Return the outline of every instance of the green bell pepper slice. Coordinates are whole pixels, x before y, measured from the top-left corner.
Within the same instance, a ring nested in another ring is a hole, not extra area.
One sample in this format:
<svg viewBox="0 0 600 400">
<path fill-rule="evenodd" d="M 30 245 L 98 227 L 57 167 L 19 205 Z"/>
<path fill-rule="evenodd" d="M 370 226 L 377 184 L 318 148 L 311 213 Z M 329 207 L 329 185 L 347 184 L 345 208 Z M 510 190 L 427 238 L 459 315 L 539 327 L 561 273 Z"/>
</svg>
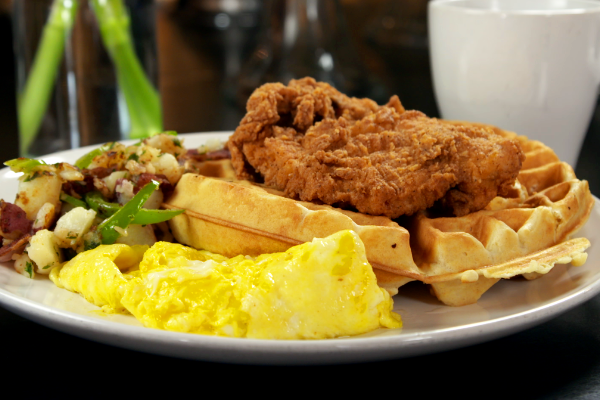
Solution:
<svg viewBox="0 0 600 400">
<path fill-rule="evenodd" d="M 63 192 L 62 192 L 60 196 L 60 200 L 71 205 L 75 207 L 82 207 L 87 209 L 88 205 L 83 201 L 67 194 Z"/>
<path fill-rule="evenodd" d="M 102 222 L 98 227 L 98 231 L 102 238 L 102 244 L 114 244 L 120 234 L 114 229 L 117 227 L 124 229 L 131 224 L 147 225 L 162 222 L 182 213 L 185 210 L 157 210 L 143 209 L 142 206 L 150 196 L 159 186 L 159 182 L 152 180 L 143 188 L 128 202 L 124 206 L 120 207 L 115 211 L 114 203 L 109 203 L 104 200 L 101 206 L 96 195 L 86 196 L 86 201 L 90 200 L 88 203 L 92 209 L 97 206 L 96 211 L 101 210 L 104 212 L 114 212 L 111 216 Z"/>
<path fill-rule="evenodd" d="M 154 224 L 166 221 L 184 212 L 184 210 L 158 210 L 141 208 L 135 216 L 132 224 L 146 225 L 150 224 Z M 85 195 L 86 204 L 92 209 L 107 217 L 111 216 L 117 212 L 123 207 L 119 204 L 106 201 L 99 192 L 90 192 Z"/>
</svg>

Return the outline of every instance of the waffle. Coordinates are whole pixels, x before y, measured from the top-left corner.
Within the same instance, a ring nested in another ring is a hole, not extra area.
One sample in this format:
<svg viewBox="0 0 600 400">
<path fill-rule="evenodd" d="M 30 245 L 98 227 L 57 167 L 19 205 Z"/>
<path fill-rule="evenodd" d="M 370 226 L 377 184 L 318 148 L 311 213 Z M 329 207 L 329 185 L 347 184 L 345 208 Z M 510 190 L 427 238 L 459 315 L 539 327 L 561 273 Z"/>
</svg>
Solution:
<svg viewBox="0 0 600 400">
<path fill-rule="evenodd" d="M 578 180 L 570 166 L 561 162 L 553 151 L 543 144 L 512 133 L 489 127 L 502 135 L 519 141 L 527 158 L 510 194 L 493 199 L 485 209 L 463 217 L 435 218 L 428 212 L 421 212 L 408 219 L 406 229 L 386 217 L 369 216 L 328 206 L 288 199 L 279 191 L 242 181 L 231 182 L 192 174 L 185 174 L 164 206 L 171 209 L 186 209 L 185 213 L 172 219 L 170 225 L 177 240 L 192 247 L 205 249 L 231 257 L 240 254 L 255 255 L 282 251 L 317 237 L 324 237 L 342 229 L 354 229 L 365 243 L 368 261 L 372 264 L 380 286 L 395 295 L 399 287 L 415 279 L 430 285 L 431 292 L 444 304 L 458 306 L 474 303 L 499 280 L 521 275 L 528 279 L 535 279 L 550 271 L 557 264 L 582 265 L 585 261 L 589 242 L 586 238 L 569 239 L 587 220 L 594 204 L 587 182 Z M 224 165 L 208 169 L 204 172 L 220 178 L 231 168 L 228 159 L 216 162 Z"/>
<path fill-rule="evenodd" d="M 215 177 L 233 180 L 237 177 L 232 165 L 230 159 L 220 159 L 218 160 L 208 160 L 201 162 L 186 162 L 185 167 L 185 173 L 193 173 L 209 177 Z"/>
<path fill-rule="evenodd" d="M 460 306 L 475 303 L 485 291 L 501 279 L 507 279 L 521 274 L 527 279 L 535 279 L 550 271 L 555 264 L 582 265 L 588 255 L 584 252 L 590 242 L 584 238 L 568 240 L 586 221 L 595 202 L 586 181 L 578 180 L 571 166 L 559 160 L 553 151 L 541 142 L 528 140 L 523 136 L 493 128 L 499 134 L 518 140 L 527 156 L 510 196 L 495 198 L 485 209 L 463 217 L 433 218 L 429 211 L 421 212 L 412 218 L 409 229 L 414 260 L 423 274 L 423 282 L 430 284 L 431 292 L 445 305 Z"/>
</svg>

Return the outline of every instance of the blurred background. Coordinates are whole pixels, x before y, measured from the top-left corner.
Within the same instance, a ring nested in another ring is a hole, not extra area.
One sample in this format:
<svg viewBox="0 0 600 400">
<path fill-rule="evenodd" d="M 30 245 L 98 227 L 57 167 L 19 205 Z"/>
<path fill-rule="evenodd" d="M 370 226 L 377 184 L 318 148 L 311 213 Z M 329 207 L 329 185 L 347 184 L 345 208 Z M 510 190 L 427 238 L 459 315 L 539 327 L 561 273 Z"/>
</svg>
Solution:
<svg viewBox="0 0 600 400">
<path fill-rule="evenodd" d="M 267 0 L 156 0 L 156 33 L 158 61 L 158 79 L 164 113 L 164 128 L 181 133 L 234 130 L 244 113 L 244 102 L 255 87 L 267 81 L 278 80 L 285 82 L 291 78 L 309 75 L 332 82 L 342 91 L 354 96 L 368 96 L 383 104 L 393 94 L 397 94 L 406 108 L 420 110 L 433 118 L 439 115 L 434 96 L 429 62 L 427 32 L 427 0 L 276 0 L 270 8 Z M 15 100 L 16 86 L 11 9 L 13 0 L 0 0 L 0 51 L 4 68 L 0 78 L 0 120 L 3 144 L 0 148 L 0 157 L 2 161 L 18 156 L 18 135 Z M 593 193 L 600 194 L 600 175 L 595 155 L 600 153 L 600 112 L 597 106 L 577 168 L 577 175 L 589 180 Z M 291 27 L 296 30 L 296 41 L 292 50 L 285 48 L 286 34 Z M 314 42 L 322 51 L 315 57 Z"/>
</svg>

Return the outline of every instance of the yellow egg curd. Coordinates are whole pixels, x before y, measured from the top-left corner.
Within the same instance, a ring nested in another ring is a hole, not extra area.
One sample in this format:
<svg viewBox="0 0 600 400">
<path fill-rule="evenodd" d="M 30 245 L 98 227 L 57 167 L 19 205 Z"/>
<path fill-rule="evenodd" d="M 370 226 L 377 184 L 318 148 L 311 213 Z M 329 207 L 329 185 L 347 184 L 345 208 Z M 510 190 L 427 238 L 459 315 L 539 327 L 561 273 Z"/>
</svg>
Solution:
<svg viewBox="0 0 600 400">
<path fill-rule="evenodd" d="M 130 312 L 147 327 L 211 335 L 268 339 L 320 339 L 361 334 L 382 327 L 399 329 L 402 325 L 400 316 L 392 311 L 393 301 L 387 292 L 377 286 L 376 278 L 366 258 L 364 246 L 356 233 L 347 230 L 291 248 L 285 252 L 263 255 L 256 258 L 238 256 L 230 259 L 207 251 L 200 251 L 178 244 L 159 242 L 147 250 L 147 246 L 106 245 L 81 253 L 70 261 L 52 270 L 50 277 L 57 286 L 82 294 L 86 299 L 107 312 Z"/>
</svg>

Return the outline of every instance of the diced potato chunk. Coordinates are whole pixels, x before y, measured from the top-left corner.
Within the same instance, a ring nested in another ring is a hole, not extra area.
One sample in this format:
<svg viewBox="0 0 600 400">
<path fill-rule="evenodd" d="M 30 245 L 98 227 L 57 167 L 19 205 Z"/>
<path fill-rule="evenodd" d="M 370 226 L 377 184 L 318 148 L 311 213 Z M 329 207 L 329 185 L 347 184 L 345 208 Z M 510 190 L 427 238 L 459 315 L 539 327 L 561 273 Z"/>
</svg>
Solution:
<svg viewBox="0 0 600 400">
<path fill-rule="evenodd" d="M 89 169 L 93 169 L 98 167 L 111 168 L 115 168 L 118 170 L 122 169 L 123 165 L 125 164 L 127 159 L 126 151 L 126 146 L 120 143 L 114 143 L 110 150 L 98 156 L 96 156 L 88 167 Z"/>
<path fill-rule="evenodd" d="M 35 220 L 33 224 L 33 229 L 36 230 L 42 229 L 46 229 L 50 228 L 54 220 L 56 213 L 56 209 L 53 203 L 45 203 L 40 209 L 37 214 Z"/>
<path fill-rule="evenodd" d="M 224 144 L 221 140 L 214 138 L 212 138 L 207 140 L 204 144 L 199 146 L 196 150 L 201 154 L 222 149 L 224 148 Z"/>
<path fill-rule="evenodd" d="M 103 180 L 111 194 L 113 194 L 115 190 L 115 186 L 118 179 L 124 178 L 128 175 L 126 171 L 115 171 L 108 176 L 104 178 L 103 179 Z"/>
<path fill-rule="evenodd" d="M 164 198 L 163 193 L 159 190 L 155 190 L 146 201 L 143 206 L 144 208 L 151 209 L 159 209 L 162 203 Z"/>
<path fill-rule="evenodd" d="M 166 134 L 160 134 L 149 138 L 145 140 L 146 145 L 159 149 L 163 153 L 168 153 L 175 156 L 177 154 L 179 155 L 186 151 L 182 146 L 183 139 Z"/>
<path fill-rule="evenodd" d="M 156 174 L 164 174 L 167 178 L 171 184 L 176 184 L 182 176 L 183 172 L 183 166 L 180 166 L 176 158 L 172 155 L 167 153 L 163 153 L 160 157 L 156 157 L 156 158 L 152 160 L 152 164 L 155 168 Z"/>
<path fill-rule="evenodd" d="M 130 200 L 134 197 L 134 186 L 132 182 L 128 180 L 124 180 L 117 186 L 115 188 L 116 195 L 118 203 L 122 205 L 126 204 Z"/>
<path fill-rule="evenodd" d="M 156 237 L 154 233 L 153 228 L 149 225 L 144 226 L 140 225 L 132 224 L 127 227 L 126 231 L 127 235 L 121 235 L 116 241 L 116 243 L 126 244 L 130 246 L 137 245 L 147 245 L 152 246 L 156 241 Z"/>
<path fill-rule="evenodd" d="M 29 257 L 37 266 L 36 273 L 48 274 L 52 268 L 62 263 L 62 255 L 55 237 L 51 231 L 45 229 L 37 231 L 30 241 L 30 245 L 27 250 Z"/>
<path fill-rule="evenodd" d="M 54 232 L 60 247 L 67 247 L 76 248 L 82 241 L 84 236 L 90 229 L 96 216 L 96 212 L 93 210 L 87 210 L 82 207 L 76 207 L 61 217 L 57 222 Z"/>
<path fill-rule="evenodd" d="M 28 217 L 31 221 L 35 220 L 38 212 L 45 203 L 52 203 L 57 209 L 60 204 L 60 196 L 62 185 L 62 179 L 56 175 L 48 173 L 39 175 L 28 181 L 22 180 L 19 183 L 18 191 L 15 204 L 23 209 Z"/>
<path fill-rule="evenodd" d="M 80 181 L 84 180 L 83 174 L 74 166 L 68 163 L 59 163 L 58 166 L 58 172 L 61 178 L 66 181 Z"/>
<path fill-rule="evenodd" d="M 27 254 L 23 253 L 24 254 L 13 255 L 13 260 L 15 260 L 14 267 L 17 272 L 29 278 L 33 278 L 35 275 L 35 273 L 32 261 Z"/>
</svg>

